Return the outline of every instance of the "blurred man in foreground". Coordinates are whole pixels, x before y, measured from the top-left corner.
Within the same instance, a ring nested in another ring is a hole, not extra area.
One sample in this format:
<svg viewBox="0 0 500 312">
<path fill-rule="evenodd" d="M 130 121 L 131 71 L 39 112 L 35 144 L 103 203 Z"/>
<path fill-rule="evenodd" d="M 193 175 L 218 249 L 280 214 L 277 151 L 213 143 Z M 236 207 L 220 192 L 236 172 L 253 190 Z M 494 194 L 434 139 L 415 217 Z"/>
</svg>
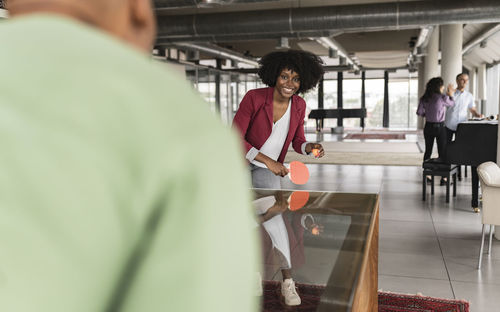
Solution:
<svg viewBox="0 0 500 312">
<path fill-rule="evenodd" d="M 51 311 L 254 311 L 256 307 L 253 297 L 257 250 L 252 231 L 249 180 L 238 150 L 237 140 L 212 117 L 207 107 L 184 81 L 150 60 L 147 54 L 155 34 L 155 23 L 150 0 L 11 0 L 7 3 L 12 19 L 0 22 L 0 128 L 0 305 L 0 311 Z"/>
</svg>

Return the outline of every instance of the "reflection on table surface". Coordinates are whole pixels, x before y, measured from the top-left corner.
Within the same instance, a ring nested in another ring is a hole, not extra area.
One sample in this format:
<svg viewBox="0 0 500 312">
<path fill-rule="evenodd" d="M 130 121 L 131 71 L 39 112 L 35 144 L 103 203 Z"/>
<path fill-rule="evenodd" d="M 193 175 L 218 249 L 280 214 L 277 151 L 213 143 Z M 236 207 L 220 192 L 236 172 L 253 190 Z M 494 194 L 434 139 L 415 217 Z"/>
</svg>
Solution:
<svg viewBox="0 0 500 312">
<path fill-rule="evenodd" d="M 300 283 L 325 286 L 320 302 L 335 302 L 335 306 L 343 307 L 340 311 L 349 311 L 352 304 L 353 293 L 360 270 L 369 229 L 378 199 L 378 194 L 361 194 L 295 191 L 254 189 L 255 197 L 253 203 L 260 232 L 263 262 L 261 275 L 264 283 L 277 284 L 268 281 L 281 281 L 288 269 L 294 281 Z"/>
</svg>

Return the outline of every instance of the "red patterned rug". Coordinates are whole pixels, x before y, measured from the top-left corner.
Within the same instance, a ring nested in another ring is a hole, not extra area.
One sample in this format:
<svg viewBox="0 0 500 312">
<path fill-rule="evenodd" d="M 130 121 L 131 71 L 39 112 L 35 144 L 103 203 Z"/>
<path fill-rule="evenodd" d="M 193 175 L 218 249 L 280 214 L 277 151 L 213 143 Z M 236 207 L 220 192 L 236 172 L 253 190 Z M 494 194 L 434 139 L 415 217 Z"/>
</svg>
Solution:
<svg viewBox="0 0 500 312">
<path fill-rule="evenodd" d="M 373 139 L 380 140 L 405 140 L 406 138 L 405 134 L 399 133 L 351 133 L 346 135 L 347 136 L 343 139 L 353 139 L 362 140 L 367 139 L 369 140 Z"/>
<path fill-rule="evenodd" d="M 441 299 L 429 297 L 382 292 L 379 292 L 378 298 L 379 312 L 469 312 L 469 303 L 462 300 L 457 300 Z M 298 292 L 302 301 L 302 305 L 295 307 L 289 307 L 285 305 L 280 294 L 280 283 L 275 281 L 265 281 L 263 284 L 263 294 L 262 311 L 267 312 L 290 311 L 312 312 L 316 310 L 321 296 L 324 290 L 324 286 L 301 284 L 297 283 Z"/>
</svg>

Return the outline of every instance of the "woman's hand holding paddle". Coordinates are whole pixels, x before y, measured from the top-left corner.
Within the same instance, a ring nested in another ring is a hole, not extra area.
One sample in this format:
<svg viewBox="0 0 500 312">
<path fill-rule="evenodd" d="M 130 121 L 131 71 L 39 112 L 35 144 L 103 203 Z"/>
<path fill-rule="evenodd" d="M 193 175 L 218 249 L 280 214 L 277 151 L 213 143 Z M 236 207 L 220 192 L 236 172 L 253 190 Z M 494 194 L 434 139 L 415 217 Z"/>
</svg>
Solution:
<svg viewBox="0 0 500 312">
<path fill-rule="evenodd" d="M 286 176 L 289 172 L 289 171 L 282 163 L 275 161 L 271 159 L 265 163 L 269 170 L 275 174 L 276 175 L 278 175 L 282 177 Z"/>
</svg>

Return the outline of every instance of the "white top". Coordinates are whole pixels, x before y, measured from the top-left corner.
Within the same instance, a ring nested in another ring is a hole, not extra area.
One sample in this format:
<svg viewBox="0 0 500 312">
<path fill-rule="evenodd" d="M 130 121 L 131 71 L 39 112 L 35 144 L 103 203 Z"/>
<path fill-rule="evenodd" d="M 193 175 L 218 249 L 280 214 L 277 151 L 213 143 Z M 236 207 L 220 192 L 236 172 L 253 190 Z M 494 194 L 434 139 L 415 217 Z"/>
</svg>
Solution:
<svg viewBox="0 0 500 312">
<path fill-rule="evenodd" d="M 445 124 L 447 128 L 451 130 L 456 131 L 458 124 L 462 122 L 467 121 L 468 117 L 468 109 L 475 107 L 473 95 L 469 92 L 464 90 L 463 92 L 458 90 L 456 90 L 453 97 L 455 105 L 447 109 L 445 119 Z"/>
<path fill-rule="evenodd" d="M 268 167 L 266 165 L 254 159 L 259 152 L 267 156 L 276 161 L 281 153 L 284 144 L 289 131 L 290 121 L 291 102 L 289 103 L 286 111 L 282 117 L 273 124 L 272 131 L 270 135 L 266 141 L 262 146 L 260 150 L 258 150 L 254 147 L 247 152 L 246 158 L 253 164 L 259 167 L 266 168 Z"/>
</svg>

